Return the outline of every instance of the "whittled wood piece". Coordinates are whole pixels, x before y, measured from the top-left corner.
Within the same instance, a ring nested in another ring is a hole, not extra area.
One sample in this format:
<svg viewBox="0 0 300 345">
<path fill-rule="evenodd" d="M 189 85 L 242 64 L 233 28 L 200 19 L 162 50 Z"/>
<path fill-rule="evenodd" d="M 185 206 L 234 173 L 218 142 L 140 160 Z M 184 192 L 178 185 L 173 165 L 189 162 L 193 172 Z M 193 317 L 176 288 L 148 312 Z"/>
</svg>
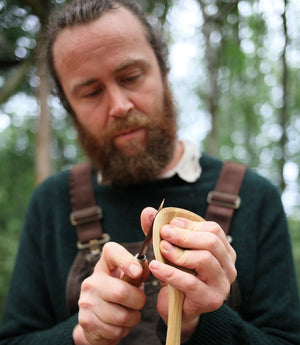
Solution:
<svg viewBox="0 0 300 345">
<path fill-rule="evenodd" d="M 166 345 L 180 345 L 181 339 L 181 329 L 182 313 L 182 309 L 184 298 L 184 293 L 176 288 L 168 284 L 169 295 L 168 304 L 168 321 L 167 334 Z M 192 221 L 204 221 L 204 219 L 198 215 L 190 211 L 184 209 L 172 207 L 164 208 L 156 215 L 153 226 L 153 244 L 154 252 L 156 260 L 170 265 L 175 266 L 171 263 L 161 254 L 160 247 L 161 238 L 160 235 L 160 230 L 162 226 L 169 223 L 173 218 L 177 217 L 181 217 L 186 218 Z M 186 269 L 183 270 L 187 271 Z"/>
</svg>

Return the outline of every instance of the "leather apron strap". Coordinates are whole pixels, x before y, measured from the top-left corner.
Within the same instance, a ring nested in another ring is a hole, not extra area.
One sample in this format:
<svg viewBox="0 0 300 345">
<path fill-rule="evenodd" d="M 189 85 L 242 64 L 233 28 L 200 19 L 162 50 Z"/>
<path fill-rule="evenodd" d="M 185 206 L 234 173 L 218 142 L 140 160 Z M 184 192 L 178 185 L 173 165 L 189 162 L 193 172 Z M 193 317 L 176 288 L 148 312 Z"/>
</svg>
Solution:
<svg viewBox="0 0 300 345">
<path fill-rule="evenodd" d="M 222 228 L 226 234 L 228 234 L 234 210 L 240 208 L 241 199 L 239 195 L 239 191 L 247 168 L 245 165 L 229 161 L 225 161 L 223 165 L 217 182 L 214 190 L 209 193 L 207 199 L 208 205 L 206 213 L 205 219 L 209 221 L 214 221 L 218 223 Z"/>
<path fill-rule="evenodd" d="M 73 211 L 70 216 L 70 218 L 72 225 L 76 226 L 78 238 L 81 244 L 88 243 L 90 240 L 102 238 L 102 233 L 103 233 L 101 224 L 99 220 L 103 217 L 102 210 L 96 203 L 94 193 L 92 182 L 91 173 L 92 167 L 90 162 L 86 162 L 74 166 L 71 170 L 69 179 L 71 202 Z"/>
<path fill-rule="evenodd" d="M 76 226 L 78 241 L 77 246 L 79 250 L 69 272 L 66 284 L 66 299 L 68 309 L 72 315 L 78 311 L 78 302 L 81 284 L 83 280 L 92 274 L 95 265 L 100 258 L 102 246 L 111 239 L 108 234 L 103 233 L 100 220 L 103 217 L 102 210 L 96 203 L 93 187 L 92 176 L 92 166 L 90 162 L 86 162 L 74 166 L 71 170 L 69 179 L 70 195 L 72 207 L 72 211 L 70 218 L 72 225 Z"/>
</svg>

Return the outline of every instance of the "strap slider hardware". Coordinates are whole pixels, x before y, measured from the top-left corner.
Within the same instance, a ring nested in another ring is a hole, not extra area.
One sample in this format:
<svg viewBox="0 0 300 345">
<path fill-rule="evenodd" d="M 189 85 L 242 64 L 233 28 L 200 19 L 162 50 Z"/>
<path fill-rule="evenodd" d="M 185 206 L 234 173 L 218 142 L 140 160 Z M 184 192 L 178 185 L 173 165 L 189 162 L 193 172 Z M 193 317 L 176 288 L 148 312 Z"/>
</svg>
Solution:
<svg viewBox="0 0 300 345">
<path fill-rule="evenodd" d="M 241 200 L 240 196 L 231 194 L 213 191 L 212 191 L 208 193 L 207 199 L 207 203 L 210 204 L 217 206 L 222 207 L 233 209 L 237 209 L 240 207 L 241 201 Z"/>
<path fill-rule="evenodd" d="M 88 223 L 99 220 L 99 219 L 103 218 L 103 214 L 102 209 L 98 206 L 92 206 L 87 208 L 75 211 L 73 211 L 70 215 L 70 219 L 72 226 L 76 226 Z"/>
<path fill-rule="evenodd" d="M 103 233 L 101 239 L 93 239 L 86 243 L 81 243 L 79 240 L 77 243 L 77 247 L 80 251 L 81 250 L 89 249 L 92 255 L 96 255 L 102 252 L 101 251 L 101 250 L 104 244 L 110 241 L 110 237 L 109 234 L 105 233 Z"/>
</svg>

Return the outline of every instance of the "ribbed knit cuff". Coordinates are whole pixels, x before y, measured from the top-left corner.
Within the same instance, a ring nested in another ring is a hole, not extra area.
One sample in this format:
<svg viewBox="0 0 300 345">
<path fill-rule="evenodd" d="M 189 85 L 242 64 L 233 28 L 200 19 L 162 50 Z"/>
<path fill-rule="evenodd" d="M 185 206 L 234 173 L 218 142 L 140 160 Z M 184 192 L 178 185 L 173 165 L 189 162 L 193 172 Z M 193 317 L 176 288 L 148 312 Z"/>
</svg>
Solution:
<svg viewBox="0 0 300 345">
<path fill-rule="evenodd" d="M 31 333 L 24 334 L 17 336 L 7 336 L 2 334 L 0 337 L 0 344 L 8 344 L 33 345 L 74 345 L 73 338 L 73 328 L 77 325 L 78 321 L 78 314 L 73 315 L 73 316 L 62 322 L 57 324 L 51 328 L 46 329 L 42 330 L 37 330 Z"/>
<path fill-rule="evenodd" d="M 198 327 L 190 339 L 183 345 L 191 345 L 208 344 L 212 345 L 229 344 L 232 338 L 232 334 L 230 330 L 232 329 L 232 325 L 236 323 L 237 313 L 231 309 L 231 308 L 224 304 L 222 307 L 215 311 L 202 315 Z"/>
<path fill-rule="evenodd" d="M 52 337 L 53 344 L 68 345 L 74 345 L 73 338 L 73 331 L 78 322 L 78 314 L 76 314 L 71 317 L 65 321 L 55 326 L 55 332 L 53 332 L 53 339 Z"/>
</svg>

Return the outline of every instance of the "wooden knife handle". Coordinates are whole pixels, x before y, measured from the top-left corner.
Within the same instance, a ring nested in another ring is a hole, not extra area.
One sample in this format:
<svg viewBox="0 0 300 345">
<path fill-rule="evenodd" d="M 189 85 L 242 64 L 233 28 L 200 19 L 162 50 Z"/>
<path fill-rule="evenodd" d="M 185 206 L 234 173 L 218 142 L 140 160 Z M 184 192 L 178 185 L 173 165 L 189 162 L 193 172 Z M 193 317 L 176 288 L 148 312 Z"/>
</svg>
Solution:
<svg viewBox="0 0 300 345">
<path fill-rule="evenodd" d="M 138 253 L 135 257 L 138 262 L 139 262 L 143 269 L 143 271 L 142 275 L 138 278 L 134 279 L 125 274 L 122 278 L 122 280 L 128 282 L 133 285 L 137 287 L 139 287 L 142 283 L 144 279 L 145 267 L 146 259 L 147 261 L 146 255 L 144 255 L 141 257 L 140 258 Z"/>
</svg>

